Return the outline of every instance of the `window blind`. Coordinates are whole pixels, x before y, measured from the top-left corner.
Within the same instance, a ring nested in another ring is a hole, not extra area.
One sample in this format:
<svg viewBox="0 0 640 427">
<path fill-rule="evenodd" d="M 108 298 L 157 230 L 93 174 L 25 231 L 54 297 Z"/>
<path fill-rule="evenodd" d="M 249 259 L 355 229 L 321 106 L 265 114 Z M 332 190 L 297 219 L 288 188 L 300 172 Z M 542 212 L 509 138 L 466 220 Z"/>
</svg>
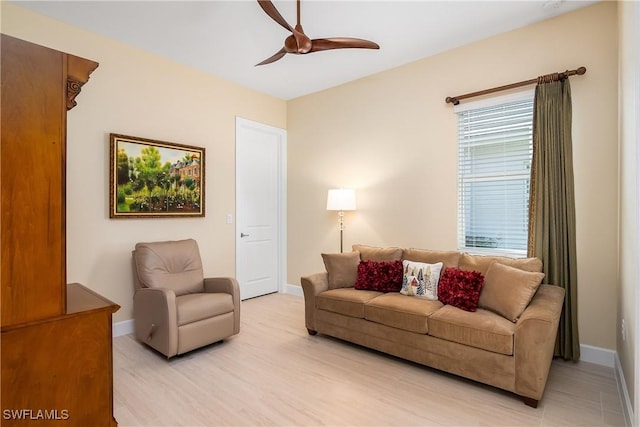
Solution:
<svg viewBox="0 0 640 427">
<path fill-rule="evenodd" d="M 527 248 L 530 177 L 532 150 L 533 95 L 529 95 L 522 99 L 458 111 L 458 245 L 460 250 L 475 253 L 525 255 Z"/>
</svg>

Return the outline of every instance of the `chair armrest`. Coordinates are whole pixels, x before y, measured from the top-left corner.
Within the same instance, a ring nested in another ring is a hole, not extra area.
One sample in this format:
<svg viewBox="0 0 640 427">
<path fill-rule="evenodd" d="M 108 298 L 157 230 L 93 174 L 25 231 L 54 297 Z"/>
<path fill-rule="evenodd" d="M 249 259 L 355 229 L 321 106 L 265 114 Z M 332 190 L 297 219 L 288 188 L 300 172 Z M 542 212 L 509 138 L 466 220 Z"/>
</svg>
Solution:
<svg viewBox="0 0 640 427">
<path fill-rule="evenodd" d="M 178 333 L 177 329 L 178 325 L 176 299 L 175 292 L 169 289 L 155 288 L 142 288 L 135 291 L 134 298 L 135 335 L 138 340 L 147 344 L 169 357 L 176 355 L 178 350 Z"/>
<path fill-rule="evenodd" d="M 306 327 L 310 333 L 316 332 L 315 318 L 316 306 L 315 300 L 317 295 L 322 292 L 328 290 L 328 272 L 323 272 L 301 277 L 301 284 L 303 291 L 305 302 L 305 321 Z"/>
<path fill-rule="evenodd" d="M 205 293 L 228 293 L 232 295 L 238 295 L 239 299 L 239 286 L 237 280 L 233 278 L 227 277 L 217 277 L 213 278 L 204 278 L 204 285 Z"/>
<path fill-rule="evenodd" d="M 214 278 L 204 278 L 204 285 L 205 293 L 227 293 L 232 295 L 234 307 L 234 334 L 238 334 L 240 330 L 240 295 L 239 284 L 235 278 L 225 277 L 218 277 Z"/>
<path fill-rule="evenodd" d="M 555 347 L 559 321 L 563 306 L 565 290 L 559 286 L 542 284 L 539 288 L 534 297 L 517 322 L 514 338 L 515 374 L 515 392 L 519 395 L 533 399 L 540 400 L 543 395 Z"/>
</svg>

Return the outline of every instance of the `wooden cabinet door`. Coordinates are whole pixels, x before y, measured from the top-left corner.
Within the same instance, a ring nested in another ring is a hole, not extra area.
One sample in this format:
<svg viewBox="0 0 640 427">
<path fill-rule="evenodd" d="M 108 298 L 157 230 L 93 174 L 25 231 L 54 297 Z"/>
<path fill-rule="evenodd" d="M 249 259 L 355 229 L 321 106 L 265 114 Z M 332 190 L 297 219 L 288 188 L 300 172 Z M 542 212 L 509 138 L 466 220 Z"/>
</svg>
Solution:
<svg viewBox="0 0 640 427">
<path fill-rule="evenodd" d="M 105 427 L 114 425 L 112 402 L 112 383 L 111 308 L 93 312 L 85 312 L 49 321 L 17 327 L 2 333 L 1 373 L 2 377 L 2 426 L 39 426 L 52 425 Z"/>
<path fill-rule="evenodd" d="M 2 34 L 1 43 L 1 188 L 1 325 L 6 326 L 63 314 L 65 307 L 66 262 L 65 257 L 65 192 L 66 81 L 66 59 L 63 53 L 14 38 Z"/>
</svg>

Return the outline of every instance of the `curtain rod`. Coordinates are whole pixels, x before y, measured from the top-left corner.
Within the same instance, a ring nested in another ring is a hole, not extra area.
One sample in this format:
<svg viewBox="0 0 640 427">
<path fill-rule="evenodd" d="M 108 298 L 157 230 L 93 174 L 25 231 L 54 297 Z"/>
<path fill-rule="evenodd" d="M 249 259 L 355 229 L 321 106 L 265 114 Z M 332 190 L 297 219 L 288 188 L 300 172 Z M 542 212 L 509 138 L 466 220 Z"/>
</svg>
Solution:
<svg viewBox="0 0 640 427">
<path fill-rule="evenodd" d="M 538 83 L 542 81 L 547 82 L 562 80 L 574 75 L 582 75 L 586 73 L 586 67 L 580 67 L 575 70 L 568 70 L 564 72 L 549 74 L 532 79 L 484 90 L 457 96 L 451 97 L 447 97 L 445 100 L 446 103 L 451 103 L 454 105 L 459 105 L 460 100 L 479 96 L 501 91 L 507 90 Z"/>
</svg>

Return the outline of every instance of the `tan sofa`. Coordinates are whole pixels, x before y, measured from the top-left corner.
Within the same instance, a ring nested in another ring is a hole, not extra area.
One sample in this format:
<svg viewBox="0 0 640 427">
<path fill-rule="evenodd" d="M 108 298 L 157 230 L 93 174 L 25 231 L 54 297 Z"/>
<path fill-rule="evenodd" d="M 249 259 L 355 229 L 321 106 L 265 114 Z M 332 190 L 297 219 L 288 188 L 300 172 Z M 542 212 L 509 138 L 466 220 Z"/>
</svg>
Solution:
<svg viewBox="0 0 640 427">
<path fill-rule="evenodd" d="M 522 292 L 526 285 L 519 284 L 543 268 L 539 259 L 516 259 L 497 257 L 474 256 L 464 253 L 418 249 L 376 248 L 354 245 L 353 252 L 346 254 L 323 255 L 327 271 L 300 278 L 305 300 L 305 323 L 310 334 L 322 333 L 512 392 L 522 397 L 525 404 L 536 408 L 543 395 L 553 355 L 559 319 L 564 299 L 564 289 L 558 286 L 542 284 L 526 291 L 531 293 L 516 320 L 485 307 L 494 307 L 488 298 L 506 299 L 509 305 L 520 297 L 511 295 L 513 290 Z M 439 301 L 402 295 L 398 292 L 381 292 L 351 288 L 360 260 L 388 261 L 398 259 L 426 263 L 444 263 L 444 268 L 451 267 L 466 271 L 478 271 L 484 275 L 484 286 L 480 293 L 480 304 L 476 311 L 466 311 Z M 494 274 L 495 269 L 508 270 L 510 275 Z M 496 283 L 508 286 L 496 295 Z M 354 273 L 354 255 L 357 260 Z"/>
</svg>

